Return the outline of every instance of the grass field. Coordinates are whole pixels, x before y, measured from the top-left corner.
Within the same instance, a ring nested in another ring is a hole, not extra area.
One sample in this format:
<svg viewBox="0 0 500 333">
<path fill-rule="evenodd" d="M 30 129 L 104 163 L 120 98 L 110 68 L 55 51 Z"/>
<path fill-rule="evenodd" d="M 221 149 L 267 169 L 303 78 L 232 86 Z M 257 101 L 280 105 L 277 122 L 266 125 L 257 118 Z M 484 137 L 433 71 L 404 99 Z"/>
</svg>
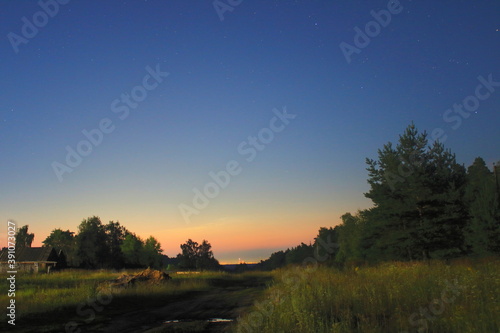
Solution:
<svg viewBox="0 0 500 333">
<path fill-rule="evenodd" d="M 389 332 L 500 332 L 500 262 L 497 258 L 478 262 L 470 260 L 455 261 L 450 264 L 440 261 L 409 263 L 386 263 L 373 267 L 354 267 L 342 270 L 324 267 L 312 268 L 291 268 L 275 271 L 275 283 L 268 289 L 266 298 L 239 320 L 237 332 L 302 332 L 362 332 L 366 333 Z"/>
<path fill-rule="evenodd" d="M 81 270 L 68 270 L 61 272 L 55 272 L 51 274 L 17 274 L 16 306 L 17 319 L 21 320 L 24 317 L 38 313 L 44 313 L 68 307 L 76 307 L 89 299 L 97 296 L 97 285 L 102 282 L 112 280 L 124 272 L 116 272 L 108 270 L 95 271 Z M 115 297 L 129 297 L 154 294 L 173 294 L 193 290 L 207 289 L 208 285 L 206 279 L 195 278 L 192 276 L 187 276 L 180 279 L 176 279 L 172 282 L 163 286 L 147 285 L 129 289 L 122 291 Z M 0 295 L 0 304 L 7 304 L 8 298 L 6 292 Z M 2 281 L 2 290 L 8 290 L 6 281 Z M 6 319 L 2 315 L 2 322 Z M 127 273 L 134 273 L 134 271 L 130 271 Z"/>
<path fill-rule="evenodd" d="M 77 323 L 65 331 L 97 332 L 111 332 L 117 328 L 122 332 L 197 332 L 212 331 L 275 333 L 282 332 L 365 332 L 370 333 L 381 332 L 500 332 L 500 259 L 475 261 L 468 259 L 448 263 L 441 261 L 406 263 L 386 263 L 371 267 L 352 267 L 341 269 L 322 267 L 291 267 L 271 272 L 253 272 L 238 274 L 208 272 L 197 274 L 172 274 L 173 279 L 162 285 L 142 285 L 103 295 L 97 287 L 101 282 L 112 280 L 124 272 L 71 270 L 50 274 L 18 275 L 16 297 L 16 332 L 63 332 L 68 323 Z M 209 323 L 207 318 L 227 318 L 238 319 L 232 323 Z M 0 332 L 12 327 L 6 325 L 6 316 L 1 317 Z M 1 293 L 0 304 L 7 304 L 7 293 Z M 7 287 L 6 280 L 2 279 L 2 289 Z"/>
<path fill-rule="evenodd" d="M 116 278 L 123 273 L 131 274 L 139 271 L 118 272 L 107 270 L 96 271 L 82 270 L 68 270 L 49 274 L 18 274 L 16 284 L 16 332 L 78 332 L 92 332 L 96 330 L 113 331 L 113 326 L 125 326 L 119 331 L 135 331 L 134 324 L 139 325 L 144 322 L 151 326 L 158 326 L 157 332 L 185 331 L 202 332 L 208 325 L 206 319 L 223 315 L 236 319 L 240 314 L 240 308 L 251 306 L 257 294 L 261 294 L 270 278 L 270 273 L 261 273 L 231 274 L 223 272 L 203 272 L 199 274 L 171 274 L 172 279 L 161 285 L 140 285 L 129 288 L 110 291 L 98 289 L 99 284 Z M 13 327 L 6 324 L 7 316 L 2 316 L 0 323 L 0 332 Z M 179 319 L 183 322 L 161 325 L 162 319 Z M 6 293 L 1 293 L 0 304 L 8 304 L 8 298 Z M 2 279 L 1 288 L 7 290 L 6 279 Z M 188 327 L 188 329 L 177 329 L 177 327 Z M 150 315 L 156 310 L 156 314 Z"/>
</svg>

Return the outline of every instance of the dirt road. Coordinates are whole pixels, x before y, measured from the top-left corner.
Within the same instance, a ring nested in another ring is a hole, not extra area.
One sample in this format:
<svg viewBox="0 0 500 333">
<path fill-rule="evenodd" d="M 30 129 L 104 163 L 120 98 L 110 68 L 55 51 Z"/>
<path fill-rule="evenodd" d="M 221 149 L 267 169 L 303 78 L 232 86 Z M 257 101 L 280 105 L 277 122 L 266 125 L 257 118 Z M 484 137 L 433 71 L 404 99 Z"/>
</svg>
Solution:
<svg viewBox="0 0 500 333">
<path fill-rule="evenodd" d="M 145 332 L 149 333 L 170 332 L 231 332 L 238 317 L 250 308 L 256 299 L 261 296 L 271 277 L 249 277 L 243 280 L 214 279 L 210 281 L 212 288 L 206 291 L 192 292 L 171 297 L 162 306 L 154 308 L 147 308 L 116 315 L 96 323 L 84 326 L 80 326 L 81 332 Z"/>
</svg>

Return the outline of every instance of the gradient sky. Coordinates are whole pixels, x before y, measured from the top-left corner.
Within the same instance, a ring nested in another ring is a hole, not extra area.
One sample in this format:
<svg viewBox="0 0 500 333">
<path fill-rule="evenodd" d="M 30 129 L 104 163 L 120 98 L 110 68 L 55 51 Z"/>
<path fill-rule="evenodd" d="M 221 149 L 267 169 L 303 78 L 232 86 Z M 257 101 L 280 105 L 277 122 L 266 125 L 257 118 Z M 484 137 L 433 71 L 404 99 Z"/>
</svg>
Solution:
<svg viewBox="0 0 500 333">
<path fill-rule="evenodd" d="M 412 120 L 420 130 L 442 129 L 447 136 L 446 144 L 467 167 L 479 155 L 490 165 L 500 159 L 500 86 L 496 87 L 467 118 L 446 122 L 446 110 L 474 95 L 481 76 L 500 82 L 500 1 L 494 0 L 400 1 L 401 12 L 391 16 L 391 21 L 347 62 L 339 45 L 344 42 L 354 46 L 355 27 L 362 29 L 375 18 L 369 12 L 387 9 L 388 1 L 245 1 L 224 13 L 222 22 L 211 1 L 69 1 L 44 23 L 37 1 L 1 1 L 0 6 L 0 167 L 0 244 L 5 244 L 8 218 L 22 225 L 28 224 L 38 247 L 53 228 L 76 230 L 81 220 L 96 214 L 104 223 L 115 220 L 142 237 L 156 236 L 168 256 L 176 255 L 188 237 L 200 242 L 207 238 L 220 262 L 254 261 L 267 258 L 273 251 L 312 241 L 321 226 L 336 226 L 342 213 L 370 207 L 371 203 L 362 194 L 368 190 L 365 157 L 375 158 L 378 147 L 397 138 Z M 187 224 L 178 209 L 181 203 L 192 205 L 194 187 L 200 189 L 212 181 L 208 173 L 223 170 L 231 159 L 240 162 L 241 172 Z M 105 118 L 111 119 L 114 128 L 71 173 L 63 174 L 61 183 L 53 170 L 53 161 L 65 163 L 67 145 L 75 149 L 78 143 Z M 143 83 L 147 65 L 170 73 L 123 121 L 110 105 Z M 237 147 L 270 125 L 274 109 L 284 109 L 296 116 L 250 163 Z M 32 23 L 34 14 L 41 26 L 37 34 L 19 45 L 17 54 L 9 39 L 9 32 L 22 37 L 23 18 Z"/>
</svg>

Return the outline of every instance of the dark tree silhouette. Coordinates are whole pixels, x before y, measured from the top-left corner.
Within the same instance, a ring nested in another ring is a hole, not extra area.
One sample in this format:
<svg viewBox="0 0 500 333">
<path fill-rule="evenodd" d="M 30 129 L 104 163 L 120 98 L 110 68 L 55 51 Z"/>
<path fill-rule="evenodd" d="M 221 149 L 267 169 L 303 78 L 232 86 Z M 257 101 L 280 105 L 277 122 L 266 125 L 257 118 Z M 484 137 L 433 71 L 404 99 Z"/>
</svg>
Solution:
<svg viewBox="0 0 500 333">
<path fill-rule="evenodd" d="M 205 240 L 200 244 L 190 239 L 188 239 L 185 244 L 180 245 L 182 252 L 179 256 L 180 261 L 179 264 L 180 267 L 186 269 L 217 269 L 219 266 L 219 262 L 214 258 L 213 253 L 211 249 L 211 244 Z"/>
<path fill-rule="evenodd" d="M 18 248 L 31 247 L 31 245 L 34 239 L 34 235 L 33 233 L 29 233 L 28 230 L 29 226 L 25 225 L 17 230 L 15 237 L 16 241 L 16 247 Z"/>
<path fill-rule="evenodd" d="M 390 142 L 378 151 L 378 161 L 367 159 L 370 189 L 365 195 L 373 201 L 374 207 L 371 211 L 370 227 L 372 234 L 366 235 L 368 243 L 372 244 L 373 249 L 384 256 L 382 259 L 408 260 L 447 257 L 463 254 L 465 250 L 463 232 L 467 216 L 463 198 L 463 192 L 466 179 L 465 168 L 457 163 L 454 155 L 437 141 L 429 147 L 426 133 L 420 133 L 412 123 L 400 137 L 396 148 Z"/>
<path fill-rule="evenodd" d="M 66 257 L 67 264 L 70 266 L 78 266 L 79 263 L 76 257 L 76 240 L 73 232 L 68 230 L 64 231 L 61 229 L 54 229 L 51 233 L 42 243 L 46 246 L 51 246 L 58 250 L 62 250 Z"/>
<path fill-rule="evenodd" d="M 478 157 L 471 166 L 467 169 L 467 183 L 465 193 L 465 200 L 470 217 L 466 232 L 466 239 L 471 251 L 474 255 L 482 256 L 500 252 L 500 210 L 497 204 L 498 196 L 496 192 L 496 182 L 494 173 L 489 170 L 484 160 Z"/>
<path fill-rule="evenodd" d="M 111 221 L 103 227 L 106 235 L 106 247 L 108 251 L 108 254 L 106 258 L 106 265 L 109 267 L 118 268 L 123 267 L 124 263 L 124 257 L 121 248 L 121 246 L 125 238 L 125 236 L 128 232 L 126 228 L 122 226 L 117 222 Z"/>
<path fill-rule="evenodd" d="M 78 228 L 78 235 L 76 236 L 77 244 L 77 254 L 82 266 L 89 268 L 106 267 L 108 253 L 109 253 L 106 242 L 107 238 L 104 226 L 103 226 L 99 217 L 94 216 L 82 221 Z"/>
</svg>

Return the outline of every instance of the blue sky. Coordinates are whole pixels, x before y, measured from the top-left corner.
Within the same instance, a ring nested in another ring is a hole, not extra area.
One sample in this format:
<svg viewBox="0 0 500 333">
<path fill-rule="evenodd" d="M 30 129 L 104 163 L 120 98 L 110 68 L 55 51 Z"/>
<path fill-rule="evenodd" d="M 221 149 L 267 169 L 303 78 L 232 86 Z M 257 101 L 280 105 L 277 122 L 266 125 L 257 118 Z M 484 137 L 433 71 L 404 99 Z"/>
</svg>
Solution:
<svg viewBox="0 0 500 333">
<path fill-rule="evenodd" d="M 354 46 L 355 27 L 362 29 L 375 18 L 369 12 L 388 9 L 388 1 L 244 1 L 223 14 L 222 22 L 211 1 L 74 1 L 58 5 L 58 12 L 16 51 L 8 37 L 10 32 L 22 37 L 23 17 L 31 22 L 42 9 L 36 1 L 0 1 L 0 74 L 0 162 L 0 220 L 14 219 L 34 232 L 37 245 L 56 227 L 75 231 L 82 219 L 97 214 L 104 221 L 117 220 L 142 236 L 157 236 L 167 255 L 175 255 L 186 238 L 211 241 L 217 259 L 229 262 L 241 257 L 249 261 L 267 258 L 272 251 L 311 241 L 321 226 L 336 226 L 342 213 L 371 206 L 362 193 L 368 190 L 364 159 L 376 157 L 376 150 L 389 141 L 394 141 L 412 120 L 421 131 L 441 128 L 448 137 L 444 144 L 457 154 L 458 162 L 468 165 L 479 155 L 490 164 L 498 160 L 500 87 L 494 89 L 456 130 L 442 118 L 446 110 L 474 95 L 480 76 L 499 82 L 500 28 L 500 3 L 496 1 L 400 1 L 401 12 L 391 15 L 391 21 L 348 63 L 339 45 L 344 42 Z M 187 224 L 179 210 L 180 203 L 192 204 L 195 188 L 201 189 L 212 180 L 208 173 L 222 171 L 230 160 L 239 161 L 242 171 Z M 86 139 L 82 132 L 98 128 L 101 119 L 110 119 L 114 128 L 71 173 L 65 173 L 60 183 L 51 164 L 66 161 L 66 145 L 76 149 L 78 142 Z M 238 151 L 238 144 L 259 133 L 284 106 L 295 117 L 250 163 Z M 148 67 L 170 73 L 122 121 L 110 105 L 142 84 Z"/>
</svg>

